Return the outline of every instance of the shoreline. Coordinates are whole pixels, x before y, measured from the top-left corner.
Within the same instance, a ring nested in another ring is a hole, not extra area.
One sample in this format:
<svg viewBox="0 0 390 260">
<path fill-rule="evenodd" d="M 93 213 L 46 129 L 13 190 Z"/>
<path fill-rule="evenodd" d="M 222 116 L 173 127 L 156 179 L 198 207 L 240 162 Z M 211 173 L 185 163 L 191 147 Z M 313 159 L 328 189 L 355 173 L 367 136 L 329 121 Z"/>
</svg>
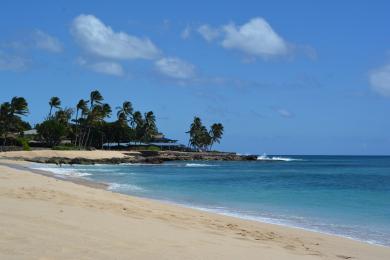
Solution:
<svg viewBox="0 0 390 260">
<path fill-rule="evenodd" d="M 205 161 L 257 161 L 258 157 L 257 155 L 240 155 L 235 153 L 223 152 L 192 152 L 170 151 L 150 151 L 146 150 L 134 151 L 95 150 L 93 151 L 75 150 L 34 150 L 30 151 L 18 151 L 0 152 L 0 158 L 28 161 L 28 162 L 62 164 L 78 164 L 82 165 L 105 164 L 136 163 L 159 164 L 171 161 L 196 161 L 200 160 Z M 264 160 L 265 163 L 273 160 Z"/>
<path fill-rule="evenodd" d="M 384 247 L 390 249 L 390 245 L 385 245 L 374 241 L 364 240 L 357 238 L 335 233 L 332 233 L 320 230 L 316 230 L 309 228 L 297 226 L 297 225 L 273 222 L 273 220 L 254 216 L 240 214 L 233 212 L 222 212 L 215 209 L 198 206 L 194 205 L 175 202 L 176 201 L 158 199 L 145 196 L 141 196 L 131 195 L 110 189 L 110 183 L 99 182 L 86 178 L 88 177 L 64 176 L 62 177 L 48 170 L 35 169 L 26 165 L 31 163 L 40 164 L 35 162 L 10 160 L 6 160 L 0 160 L 0 166 L 3 165 L 19 170 L 29 171 L 33 173 L 56 179 L 73 183 L 78 185 L 82 185 L 87 187 L 99 189 L 136 198 L 149 200 L 160 203 L 201 211 L 213 214 L 235 218 L 246 221 L 250 221 L 265 224 L 278 226 L 287 228 L 303 230 L 304 231 L 342 238 L 371 245 Z M 6 163 L 2 162 L 6 161 Z"/>
</svg>

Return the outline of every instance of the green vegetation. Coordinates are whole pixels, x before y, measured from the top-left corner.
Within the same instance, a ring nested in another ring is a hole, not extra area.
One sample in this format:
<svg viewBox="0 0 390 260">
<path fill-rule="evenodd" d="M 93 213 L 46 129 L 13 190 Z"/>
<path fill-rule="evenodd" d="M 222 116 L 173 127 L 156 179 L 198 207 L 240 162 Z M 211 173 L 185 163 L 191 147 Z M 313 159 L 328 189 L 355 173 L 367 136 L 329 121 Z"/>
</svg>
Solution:
<svg viewBox="0 0 390 260">
<path fill-rule="evenodd" d="M 79 147 L 75 146 L 73 145 L 75 144 L 64 144 L 62 145 L 53 146 L 52 149 L 54 150 L 75 150 Z"/>
<path fill-rule="evenodd" d="M 140 111 L 134 111 L 131 101 L 124 101 L 122 105 L 117 107 L 116 120 L 107 123 L 106 119 L 111 117 L 112 113 L 111 105 L 104 103 L 104 98 L 99 91 L 95 90 L 90 93 L 89 99 L 80 99 L 76 106 L 75 113 L 75 118 L 71 120 L 74 110 L 69 108 L 61 109 L 61 99 L 57 97 L 52 97 L 49 102 L 50 109 L 49 114 L 45 121 L 36 126 L 40 139 L 44 141 L 46 145 L 58 149 L 66 149 L 59 145 L 63 140 L 71 140 L 74 149 L 85 149 L 89 147 L 102 148 L 104 143 L 117 143 L 118 145 L 123 142 L 150 142 L 158 131 L 156 124 L 156 119 L 154 114 L 151 110 L 143 115 Z M 53 108 L 58 109 L 52 116 Z"/>
<path fill-rule="evenodd" d="M 25 130 L 29 129 L 29 124 L 23 121 L 21 117 L 26 115 L 29 111 L 28 108 L 28 104 L 23 97 L 13 97 L 10 102 L 5 102 L 0 105 L 0 134 L 3 140 L 2 147 L 3 147 L 7 144 L 7 140 L 10 136 L 9 135 L 16 132 L 18 133 Z"/>
<path fill-rule="evenodd" d="M 220 123 L 216 123 L 212 125 L 210 130 L 208 131 L 206 127 L 202 123 L 200 117 L 194 117 L 193 123 L 191 124 L 190 129 L 187 133 L 190 135 L 189 146 L 202 151 L 211 150 L 213 143 L 219 143 L 222 137 L 224 129 L 223 125 Z"/>
<path fill-rule="evenodd" d="M 68 133 L 68 129 L 66 125 L 57 119 L 55 118 L 50 118 L 39 124 L 37 124 L 36 127 L 37 130 L 39 135 L 46 145 L 50 147 L 58 145 L 67 135 Z"/>
<path fill-rule="evenodd" d="M 21 146 L 22 146 L 23 150 L 26 151 L 30 151 L 31 149 L 30 147 L 27 139 L 23 137 L 20 137 L 16 139 L 17 143 Z"/>
<path fill-rule="evenodd" d="M 120 145 L 122 143 L 142 144 L 142 149 L 146 150 L 157 151 L 162 149 L 158 146 L 153 145 L 144 146 L 154 141 L 159 134 L 156 122 L 156 117 L 153 111 L 149 111 L 143 114 L 139 111 L 135 111 L 130 101 L 124 101 L 121 106 L 117 106 L 114 114 L 116 117 L 110 121 L 106 121 L 112 117 L 113 112 L 111 107 L 108 103 L 104 103 L 104 98 L 98 90 L 93 90 L 87 99 L 80 99 L 74 108 L 61 107 L 61 99 L 55 96 L 49 99 L 49 112 L 46 118 L 35 126 L 37 133 L 35 136 L 34 145 L 38 144 L 62 150 L 80 149 L 103 148 L 103 144 L 107 143 Z M 2 140 L 2 147 L 11 144 L 16 144 L 23 147 L 26 151 L 30 149 L 28 140 L 23 137 L 23 131 L 31 129 L 30 125 L 21 118 L 29 113 L 27 101 L 22 97 L 14 97 L 11 101 L 2 103 L 0 107 L 0 137 Z M 200 117 L 195 117 L 188 133 L 190 134 L 189 147 L 193 149 L 205 151 L 210 150 L 215 143 L 219 143 L 223 134 L 224 129 L 221 123 L 213 124 L 209 130 L 203 126 Z M 9 139 L 13 139 L 12 143 Z"/>
<path fill-rule="evenodd" d="M 142 150 L 153 151 L 161 151 L 161 148 L 156 146 L 146 146 L 148 147 L 143 147 Z"/>
</svg>

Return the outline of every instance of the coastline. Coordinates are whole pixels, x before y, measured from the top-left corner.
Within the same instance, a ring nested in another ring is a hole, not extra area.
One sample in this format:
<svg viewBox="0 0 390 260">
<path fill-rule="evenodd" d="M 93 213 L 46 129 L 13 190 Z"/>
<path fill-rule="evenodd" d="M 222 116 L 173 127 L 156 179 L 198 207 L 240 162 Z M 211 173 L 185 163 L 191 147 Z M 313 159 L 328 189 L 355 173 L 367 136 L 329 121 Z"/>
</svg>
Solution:
<svg viewBox="0 0 390 260">
<path fill-rule="evenodd" d="M 61 198 L 59 203 L 54 198 L 54 204 L 49 207 L 77 206 L 78 210 L 87 211 L 91 208 L 103 215 L 113 211 L 123 217 L 123 212 L 130 213 L 127 217 L 131 220 L 137 219 L 142 211 L 143 218 L 158 225 L 158 229 L 169 229 L 169 232 L 175 232 L 178 226 L 180 231 L 179 237 L 173 237 L 165 247 L 169 248 L 173 245 L 180 244 L 182 249 L 180 257 L 189 258 L 199 258 L 199 256 L 214 258 L 225 254 L 223 258 L 233 259 L 243 255 L 248 259 L 255 258 L 259 253 L 269 255 L 265 259 L 322 259 L 388 259 L 390 255 L 390 248 L 374 245 L 336 236 L 277 225 L 241 219 L 178 206 L 153 200 L 135 197 L 106 191 L 104 186 L 94 187 L 87 184 L 73 181 L 52 178 L 53 174 L 46 174 L 42 172 L 38 175 L 27 168 L 19 168 L 27 166 L 22 162 L 9 161 L 1 160 L 10 166 L 0 165 L 0 169 L 6 172 L 6 179 L 12 179 L 21 175 L 34 182 L 35 192 L 30 191 L 26 193 L 22 191 L 4 192 L 10 190 L 7 183 L 3 182 L 3 186 L 1 193 L 1 200 L 14 200 L 19 196 L 24 204 L 31 202 L 38 202 L 53 203 L 49 197 L 44 197 L 44 189 L 48 189 Z M 188 235 L 197 233 L 197 238 L 208 243 L 195 246 L 197 253 L 191 252 L 193 245 L 187 241 Z M 142 237 L 149 246 L 155 247 L 154 242 L 147 242 L 155 237 L 164 236 L 161 232 L 150 231 L 155 235 L 145 237 L 145 234 L 137 234 L 141 237 L 132 237 L 136 240 Z M 90 200 L 91 195 L 98 195 L 104 201 L 103 206 L 99 200 L 85 205 L 84 200 Z M 26 179 L 19 182 L 15 179 L 12 185 L 23 186 L 29 185 Z M 145 252 L 136 258 L 148 258 L 147 255 L 157 253 L 155 248 L 150 252 Z M 225 247 L 221 240 L 229 243 L 231 250 Z M 16 204 L 12 204 L 19 212 L 24 210 Z M 142 227 L 148 229 L 147 223 L 137 223 Z M 118 209 L 118 203 L 130 204 Z M 117 205 L 114 209 L 106 204 L 108 199 L 109 204 Z M 132 229 L 123 225 L 124 229 L 131 233 Z M 63 197 L 76 197 L 77 199 L 64 199 Z M 83 258 L 89 258 L 89 255 L 79 255 Z M 46 187 L 45 183 L 51 183 L 50 187 Z M 20 212 L 22 216 L 28 215 L 24 212 Z M 179 252 L 168 252 L 173 255 Z M 245 252 L 238 248 L 246 248 Z M 60 254 L 54 258 L 62 258 Z M 173 224 L 175 230 L 170 230 Z M 21 245 L 13 244 L 15 248 Z M 96 254 L 94 258 L 100 258 Z M 1 255 L 4 250 L 0 250 Z M 183 238 L 188 244 L 184 243 Z"/>
<path fill-rule="evenodd" d="M 81 150 L 46 150 L 20 151 L 0 152 L 0 158 L 3 158 L 15 160 L 21 160 L 38 163 L 69 164 L 83 164 L 87 165 L 92 164 L 108 164 L 131 163 L 137 163 L 160 164 L 169 161 L 192 161 L 196 160 L 211 161 L 256 161 L 259 157 L 256 155 L 240 155 L 235 153 L 223 152 L 190 152 L 168 151 L 124 151 L 102 150 L 87 151 Z"/>
</svg>

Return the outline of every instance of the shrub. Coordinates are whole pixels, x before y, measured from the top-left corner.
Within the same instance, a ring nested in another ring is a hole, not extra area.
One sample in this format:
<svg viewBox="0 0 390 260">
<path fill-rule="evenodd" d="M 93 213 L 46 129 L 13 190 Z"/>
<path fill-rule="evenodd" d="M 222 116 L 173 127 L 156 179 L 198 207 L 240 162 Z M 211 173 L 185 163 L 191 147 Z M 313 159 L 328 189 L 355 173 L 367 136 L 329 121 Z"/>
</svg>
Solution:
<svg viewBox="0 0 390 260">
<path fill-rule="evenodd" d="M 52 147 L 53 146 L 59 145 L 61 141 L 66 135 L 68 130 L 65 124 L 62 123 L 57 120 L 53 119 L 49 119 L 42 122 L 44 123 L 39 124 L 36 126 L 38 133 L 43 140 L 46 144 L 47 145 Z"/>
<path fill-rule="evenodd" d="M 76 146 L 72 144 L 62 144 L 64 145 L 60 145 L 54 146 L 51 148 L 54 150 L 78 150 L 80 149 Z"/>
<path fill-rule="evenodd" d="M 28 143 L 28 140 L 27 139 L 23 137 L 20 137 L 16 139 L 16 140 L 18 144 L 18 145 L 22 146 L 23 150 L 26 151 L 30 151 L 31 149 Z"/>
<path fill-rule="evenodd" d="M 142 150 L 153 151 L 161 151 L 161 148 L 157 146 L 151 145 L 152 146 L 147 146 L 141 149 L 144 149 Z"/>
</svg>

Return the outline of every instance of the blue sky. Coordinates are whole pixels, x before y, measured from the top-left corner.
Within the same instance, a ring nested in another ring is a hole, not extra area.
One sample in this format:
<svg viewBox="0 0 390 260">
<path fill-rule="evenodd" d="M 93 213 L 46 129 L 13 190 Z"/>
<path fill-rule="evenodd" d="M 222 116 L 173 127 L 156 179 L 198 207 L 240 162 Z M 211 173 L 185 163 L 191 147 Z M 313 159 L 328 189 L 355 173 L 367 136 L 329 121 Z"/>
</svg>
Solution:
<svg viewBox="0 0 390 260">
<path fill-rule="evenodd" d="M 297 154 L 390 154 L 390 25 L 390 3 L 383 1 L 313 1 L 243 1 L 236 1 L 131 1 L 50 1 L 1 1 L 0 6 L 0 103 L 16 96 L 25 96 L 29 103 L 31 112 L 27 119 L 33 124 L 42 120 L 48 113 L 48 101 L 51 96 L 60 96 L 64 106 L 73 107 L 80 98 L 87 98 L 90 91 L 98 89 L 113 107 L 129 99 L 136 109 L 143 111 L 153 110 L 157 116 L 159 128 L 169 137 L 187 142 L 186 131 L 194 116 L 200 116 L 206 125 L 221 121 L 225 127 L 225 135 L 218 149 L 246 153 Z"/>
</svg>

